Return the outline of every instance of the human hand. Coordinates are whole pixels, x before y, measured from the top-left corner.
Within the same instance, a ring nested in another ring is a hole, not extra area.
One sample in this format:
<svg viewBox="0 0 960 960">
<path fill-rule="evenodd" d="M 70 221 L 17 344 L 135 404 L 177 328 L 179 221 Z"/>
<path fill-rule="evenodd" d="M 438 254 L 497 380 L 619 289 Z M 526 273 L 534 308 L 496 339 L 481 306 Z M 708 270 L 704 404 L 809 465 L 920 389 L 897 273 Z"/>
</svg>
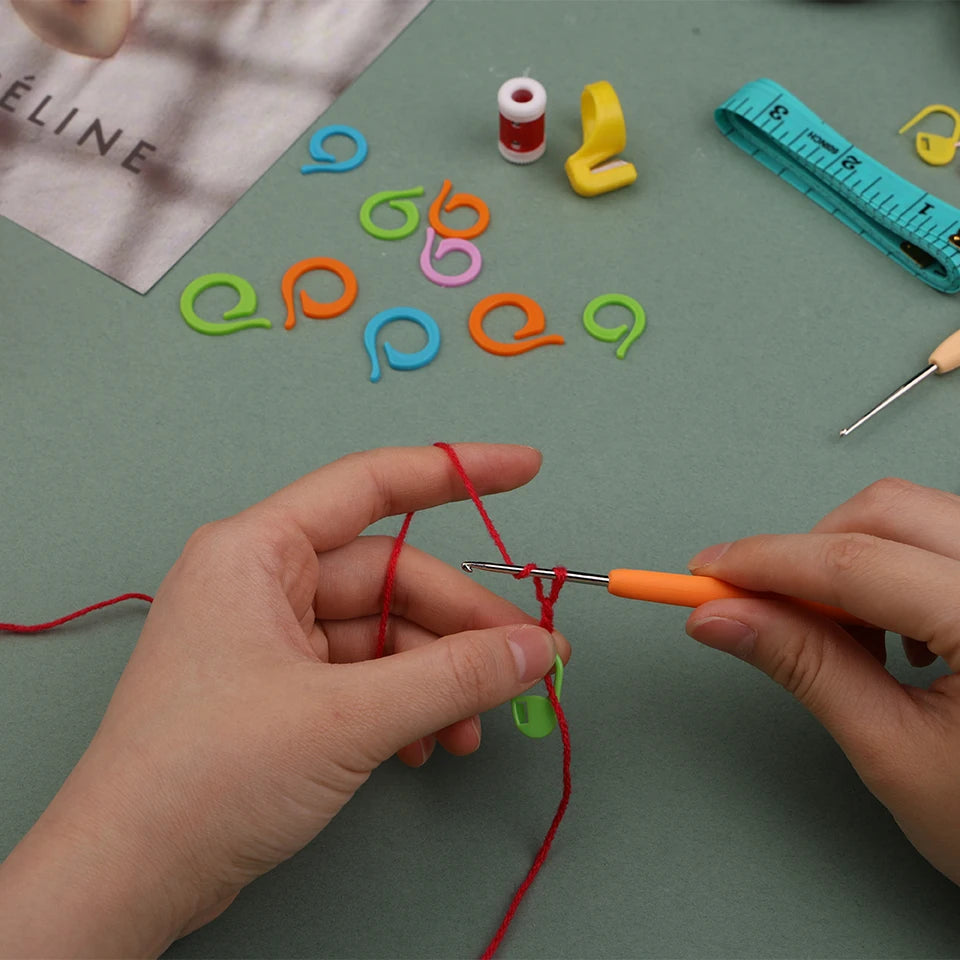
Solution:
<svg viewBox="0 0 960 960">
<path fill-rule="evenodd" d="M 822 722 L 844 751 L 867 786 L 890 811 L 918 851 L 954 882 L 960 883 L 960 549 L 960 496 L 887 478 L 872 485 L 827 515 L 809 534 L 753 537 L 707 548 L 690 561 L 692 573 L 714 576 L 750 590 L 773 592 L 840 606 L 873 625 L 901 633 L 909 662 L 923 667 L 941 656 L 952 671 L 924 689 L 900 684 L 886 669 L 883 629 L 844 628 L 785 600 L 716 600 L 698 607 L 687 620 L 687 632 L 702 643 L 733 654 L 761 669 L 793 694 Z"/>
<path fill-rule="evenodd" d="M 470 754 L 480 743 L 479 714 L 521 693 L 549 671 L 557 654 L 569 658 L 567 641 L 540 629 L 528 615 L 447 565 L 409 546 L 400 555 L 386 657 L 372 661 L 391 538 L 357 536 L 375 520 L 467 496 L 445 452 L 430 447 L 380 450 L 346 457 L 296 482 L 235 517 L 209 524 L 194 534 L 162 584 L 97 734 L 49 808 L 0 869 L 0 955 L 143 955 L 160 953 L 169 942 L 220 914 L 244 885 L 299 850 L 325 826 L 379 764 L 396 752 L 411 766 L 425 762 L 437 741 L 454 754 Z M 480 494 L 508 490 L 528 482 L 540 467 L 540 455 L 527 447 L 468 444 L 456 449 Z"/>
<path fill-rule="evenodd" d="M 72 0 L 11 0 L 11 5 L 29 29 L 46 43 L 68 52 L 94 58 L 104 59 L 113 56 L 123 43 L 132 19 L 132 0 L 88 0 L 80 4 Z"/>
</svg>

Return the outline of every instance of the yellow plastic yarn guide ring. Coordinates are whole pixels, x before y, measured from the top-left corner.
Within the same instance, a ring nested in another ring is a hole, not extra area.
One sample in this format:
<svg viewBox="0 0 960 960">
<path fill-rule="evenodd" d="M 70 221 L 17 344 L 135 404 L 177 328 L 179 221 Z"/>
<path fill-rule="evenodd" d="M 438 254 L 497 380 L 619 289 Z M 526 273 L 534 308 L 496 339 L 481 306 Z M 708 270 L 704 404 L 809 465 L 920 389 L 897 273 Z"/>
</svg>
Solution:
<svg viewBox="0 0 960 960">
<path fill-rule="evenodd" d="M 565 169 L 572 188 L 579 195 L 589 197 L 616 190 L 635 182 L 638 174 L 634 165 L 617 157 L 626 145 L 626 127 L 621 106 L 615 90 L 608 81 L 600 81 L 586 86 L 581 96 L 581 116 L 583 132 L 583 146 L 566 160 Z"/>
</svg>

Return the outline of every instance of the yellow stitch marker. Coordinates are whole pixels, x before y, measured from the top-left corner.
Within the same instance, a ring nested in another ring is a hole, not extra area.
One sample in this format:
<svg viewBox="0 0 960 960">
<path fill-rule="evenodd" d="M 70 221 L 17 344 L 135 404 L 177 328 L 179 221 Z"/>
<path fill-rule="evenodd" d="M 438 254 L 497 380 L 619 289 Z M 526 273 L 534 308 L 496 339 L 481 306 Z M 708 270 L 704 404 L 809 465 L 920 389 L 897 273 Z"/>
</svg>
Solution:
<svg viewBox="0 0 960 960">
<path fill-rule="evenodd" d="M 583 146 L 566 160 L 565 169 L 572 188 L 579 195 L 589 197 L 609 192 L 629 185 L 638 178 L 634 165 L 616 156 L 626 147 L 626 130 L 621 106 L 615 91 L 609 82 L 601 81 L 586 86 L 581 97 L 581 114 L 583 133 Z"/>
<path fill-rule="evenodd" d="M 924 108 L 897 132 L 901 135 L 929 115 L 936 113 L 942 113 L 950 117 L 955 124 L 951 136 L 944 136 L 923 131 L 918 131 L 915 138 L 915 150 L 927 164 L 939 166 L 948 164 L 953 160 L 957 146 L 957 141 L 960 136 L 960 113 L 946 105 L 934 104 Z"/>
</svg>

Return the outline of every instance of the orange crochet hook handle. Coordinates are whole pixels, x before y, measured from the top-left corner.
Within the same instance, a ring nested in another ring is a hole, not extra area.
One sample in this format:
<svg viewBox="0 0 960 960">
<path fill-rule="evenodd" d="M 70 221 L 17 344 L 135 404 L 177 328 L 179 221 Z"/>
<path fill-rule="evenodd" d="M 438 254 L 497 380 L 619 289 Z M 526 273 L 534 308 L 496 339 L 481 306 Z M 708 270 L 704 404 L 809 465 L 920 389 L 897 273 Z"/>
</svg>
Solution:
<svg viewBox="0 0 960 960">
<path fill-rule="evenodd" d="M 716 578 L 646 570 L 617 569 L 609 571 L 608 593 L 625 598 L 682 606 L 695 607 L 712 600 L 735 598 L 780 598 L 775 594 L 759 593 L 742 589 Z M 855 625 L 869 625 L 841 608 L 795 598 L 781 598 L 787 599 L 842 624 Z"/>
</svg>

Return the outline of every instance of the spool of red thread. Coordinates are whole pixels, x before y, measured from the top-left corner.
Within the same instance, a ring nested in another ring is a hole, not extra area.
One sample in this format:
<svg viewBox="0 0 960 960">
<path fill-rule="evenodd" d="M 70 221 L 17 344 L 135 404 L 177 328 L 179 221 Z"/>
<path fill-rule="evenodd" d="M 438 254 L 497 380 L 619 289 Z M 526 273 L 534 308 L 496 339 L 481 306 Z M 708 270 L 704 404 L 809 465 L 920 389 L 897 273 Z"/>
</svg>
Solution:
<svg viewBox="0 0 960 960">
<path fill-rule="evenodd" d="M 541 157 L 545 151 L 545 125 L 546 91 L 539 82 L 525 77 L 517 77 L 504 82 L 498 90 L 498 105 L 500 117 L 499 136 L 499 149 L 502 156 L 510 162 L 518 164 L 532 163 Z"/>
</svg>

